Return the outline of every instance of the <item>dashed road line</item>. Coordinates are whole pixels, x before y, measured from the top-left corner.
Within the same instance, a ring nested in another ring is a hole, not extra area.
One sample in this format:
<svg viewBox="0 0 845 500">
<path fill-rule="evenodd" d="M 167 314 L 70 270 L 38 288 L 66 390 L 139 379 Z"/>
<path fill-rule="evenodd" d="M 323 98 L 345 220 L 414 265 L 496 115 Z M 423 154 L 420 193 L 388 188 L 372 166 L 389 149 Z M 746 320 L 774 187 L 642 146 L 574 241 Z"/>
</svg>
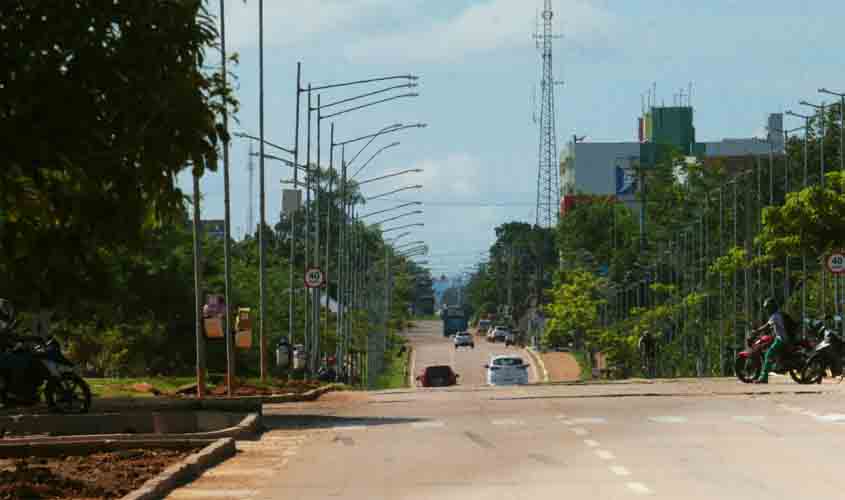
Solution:
<svg viewBox="0 0 845 500">
<path fill-rule="evenodd" d="M 656 423 L 677 424 L 688 423 L 688 418 L 681 416 L 657 416 L 653 417 L 649 417 L 649 420 Z"/>
<path fill-rule="evenodd" d="M 830 414 L 826 415 L 815 415 L 814 417 L 817 421 L 826 423 L 845 422 L 845 415 L 841 414 Z"/>
<path fill-rule="evenodd" d="M 440 428 L 445 427 L 445 422 L 441 421 L 425 421 L 423 422 L 414 422 L 411 424 L 413 429 L 421 429 Z"/>
<path fill-rule="evenodd" d="M 584 442 L 588 447 L 594 448 L 600 446 L 600 443 L 597 441 L 590 439 L 585 439 Z"/>
<path fill-rule="evenodd" d="M 495 419 L 490 422 L 494 425 L 509 426 L 523 425 L 526 423 L 522 420 L 516 419 Z"/>
<path fill-rule="evenodd" d="M 576 435 L 580 436 L 584 436 L 588 434 L 590 432 L 586 429 L 581 427 L 575 427 L 571 429 Z"/>
<path fill-rule="evenodd" d="M 629 489 L 638 494 L 647 495 L 653 492 L 645 485 L 641 483 L 637 482 L 628 482 L 626 484 Z"/>
<path fill-rule="evenodd" d="M 766 417 L 764 416 L 734 416 L 731 418 L 735 421 L 743 423 L 759 423 L 764 421 Z"/>
<path fill-rule="evenodd" d="M 570 420 L 575 424 L 587 425 L 592 424 L 607 424 L 607 419 L 603 417 L 586 417 L 584 418 L 575 418 Z"/>
<path fill-rule="evenodd" d="M 611 452 L 607 450 L 601 449 L 595 451 L 596 455 L 600 458 L 604 460 L 611 460 L 615 459 L 615 455 Z"/>
<path fill-rule="evenodd" d="M 615 474 L 619 476 L 628 476 L 631 474 L 629 470 L 625 467 L 623 466 L 616 465 L 614 466 L 610 466 L 610 470 Z"/>
</svg>

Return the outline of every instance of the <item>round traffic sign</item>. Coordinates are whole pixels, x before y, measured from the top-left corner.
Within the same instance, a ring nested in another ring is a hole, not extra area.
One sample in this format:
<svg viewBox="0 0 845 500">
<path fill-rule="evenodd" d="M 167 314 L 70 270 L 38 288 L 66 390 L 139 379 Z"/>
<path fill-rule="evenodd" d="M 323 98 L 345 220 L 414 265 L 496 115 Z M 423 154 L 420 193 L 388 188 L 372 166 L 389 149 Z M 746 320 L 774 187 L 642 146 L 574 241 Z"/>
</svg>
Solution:
<svg viewBox="0 0 845 500">
<path fill-rule="evenodd" d="M 305 274 L 305 283 L 306 287 L 311 288 L 317 288 L 322 287 L 325 283 L 325 277 L 321 269 L 315 267 L 307 270 Z"/>
<path fill-rule="evenodd" d="M 845 273 L 845 253 L 840 250 L 833 252 L 827 256 L 826 261 L 826 266 L 829 272 L 836 274 L 841 274 Z"/>
</svg>

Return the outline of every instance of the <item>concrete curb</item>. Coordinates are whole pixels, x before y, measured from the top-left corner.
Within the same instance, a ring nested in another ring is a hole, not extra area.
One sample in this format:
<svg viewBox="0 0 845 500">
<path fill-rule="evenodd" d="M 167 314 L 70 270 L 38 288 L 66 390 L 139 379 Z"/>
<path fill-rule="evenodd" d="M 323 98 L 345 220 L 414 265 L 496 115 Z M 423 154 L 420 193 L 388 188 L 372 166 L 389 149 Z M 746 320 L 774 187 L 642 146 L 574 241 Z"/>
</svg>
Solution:
<svg viewBox="0 0 845 500">
<path fill-rule="evenodd" d="M 208 469 L 222 462 L 236 453 L 234 438 L 224 438 L 215 441 L 198 452 L 187 457 L 182 461 L 169 467 L 155 477 L 147 481 L 137 490 L 124 496 L 121 500 L 159 500 L 178 487 L 194 479 Z"/>
<path fill-rule="evenodd" d="M 7 448 L 31 444 L 50 444 L 59 445 L 63 443 L 91 443 L 114 442 L 129 442 L 136 443 L 149 442 L 197 440 L 211 440 L 225 438 L 232 438 L 240 440 L 248 439 L 257 436 L 263 429 L 261 415 L 253 413 L 245 416 L 237 425 L 212 431 L 189 433 L 171 433 L 167 434 L 155 433 L 130 434 L 126 433 L 113 434 L 81 434 L 62 436 L 27 436 L 0 438 L 0 456 Z"/>
<path fill-rule="evenodd" d="M 526 347 L 525 349 L 534 360 L 536 365 L 540 368 L 542 375 L 542 383 L 549 383 L 549 377 L 548 372 L 545 366 L 539 353 L 538 353 L 531 347 Z"/>
<path fill-rule="evenodd" d="M 97 441 L 86 440 L 51 443 L 35 442 L 0 446 L 0 458 L 51 457 L 66 455 L 84 455 L 106 451 L 116 451 L 139 448 L 183 449 L 192 447 L 207 446 L 216 440 L 205 439 L 184 439 L 180 440 L 150 439 L 131 441 L 101 440 Z"/>
</svg>

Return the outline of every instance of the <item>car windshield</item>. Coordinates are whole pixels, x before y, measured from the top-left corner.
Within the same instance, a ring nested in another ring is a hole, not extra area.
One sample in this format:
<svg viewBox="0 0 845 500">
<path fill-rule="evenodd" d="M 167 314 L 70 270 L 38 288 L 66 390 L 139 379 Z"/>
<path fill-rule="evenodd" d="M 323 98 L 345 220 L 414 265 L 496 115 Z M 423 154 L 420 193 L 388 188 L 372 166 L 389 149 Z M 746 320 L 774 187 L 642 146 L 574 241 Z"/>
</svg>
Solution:
<svg viewBox="0 0 845 500">
<path fill-rule="evenodd" d="M 511 357 L 507 358 L 498 358 L 493 360 L 493 366 L 519 366 L 523 364 L 522 359 L 517 357 Z"/>
<path fill-rule="evenodd" d="M 450 366 L 434 366 L 426 368 L 426 374 L 430 377 L 448 377 L 452 372 Z"/>
</svg>

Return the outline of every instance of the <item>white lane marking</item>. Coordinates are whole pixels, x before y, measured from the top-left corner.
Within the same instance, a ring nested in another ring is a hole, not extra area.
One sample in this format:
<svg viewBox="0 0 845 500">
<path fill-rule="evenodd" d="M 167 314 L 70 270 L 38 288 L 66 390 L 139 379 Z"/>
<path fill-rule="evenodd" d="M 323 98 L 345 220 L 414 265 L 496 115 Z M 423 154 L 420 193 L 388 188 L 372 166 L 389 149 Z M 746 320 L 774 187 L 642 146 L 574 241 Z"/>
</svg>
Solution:
<svg viewBox="0 0 845 500">
<path fill-rule="evenodd" d="M 645 495 L 653 493 L 648 487 L 641 483 L 637 482 L 627 482 L 627 487 L 634 492 L 638 494 L 642 494 Z"/>
<path fill-rule="evenodd" d="M 600 450 L 596 450 L 596 453 L 601 459 L 606 460 L 611 460 L 615 459 L 615 455 L 611 452 L 607 450 L 599 449 Z"/>
<path fill-rule="evenodd" d="M 679 416 L 658 416 L 654 417 L 649 417 L 649 420 L 656 423 L 660 423 L 677 424 L 685 423 L 689 420 L 685 417 Z"/>
<path fill-rule="evenodd" d="M 335 426 L 331 429 L 336 432 L 344 431 L 359 430 L 364 430 L 368 427 L 364 425 L 343 425 L 339 426 Z"/>
<path fill-rule="evenodd" d="M 292 449 L 288 449 L 290 450 L 285 450 L 282 454 L 282 456 L 287 457 L 295 456 L 297 453 L 297 451 Z"/>
<path fill-rule="evenodd" d="M 845 415 L 841 414 L 830 414 L 826 415 L 816 415 L 815 417 L 816 421 L 828 423 L 841 422 L 845 421 Z"/>
<path fill-rule="evenodd" d="M 242 489 L 238 490 L 202 489 L 194 489 L 189 486 L 188 488 L 178 489 L 170 493 L 169 498 L 247 498 L 256 496 L 259 492 L 256 490 L 246 490 Z"/>
<path fill-rule="evenodd" d="M 572 426 L 576 424 L 575 423 L 573 420 L 567 419 L 563 419 L 562 422 L 563 423 L 568 426 Z"/>
<path fill-rule="evenodd" d="M 603 424 L 607 423 L 607 419 L 603 417 L 588 417 L 584 418 L 575 418 L 571 421 L 576 424 L 586 425 L 589 424 Z"/>
<path fill-rule="evenodd" d="M 629 470 L 625 467 L 616 465 L 618 466 L 610 466 L 610 470 L 617 475 L 622 476 L 627 476 L 631 474 Z"/>
<path fill-rule="evenodd" d="M 588 430 L 580 427 L 576 427 L 571 429 L 576 435 L 581 436 L 587 435 L 589 432 Z"/>
<path fill-rule="evenodd" d="M 439 428 L 445 427 L 445 422 L 441 421 L 425 421 L 423 422 L 413 422 L 412 427 L 416 429 Z"/>
<path fill-rule="evenodd" d="M 510 426 L 523 425 L 526 423 L 522 420 L 516 419 L 495 419 L 490 422 L 494 425 L 508 425 Z"/>
<path fill-rule="evenodd" d="M 555 417 L 555 418 L 559 420 L 562 420 L 567 418 L 567 415 L 561 414 L 560 414 Z"/>
<path fill-rule="evenodd" d="M 731 418 L 735 421 L 745 423 L 759 423 L 765 420 L 766 416 L 734 416 Z"/>
<path fill-rule="evenodd" d="M 590 439 L 585 439 L 584 442 L 588 447 L 590 447 L 594 448 L 600 446 L 600 443 L 597 441 Z"/>
</svg>

